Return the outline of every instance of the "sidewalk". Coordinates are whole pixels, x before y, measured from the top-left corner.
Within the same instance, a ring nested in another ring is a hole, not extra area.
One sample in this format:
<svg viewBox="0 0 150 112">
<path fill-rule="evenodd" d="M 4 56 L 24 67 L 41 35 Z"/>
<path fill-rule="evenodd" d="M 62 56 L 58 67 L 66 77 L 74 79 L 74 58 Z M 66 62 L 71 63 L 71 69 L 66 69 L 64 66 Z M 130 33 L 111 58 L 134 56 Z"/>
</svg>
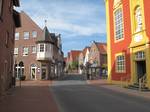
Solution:
<svg viewBox="0 0 150 112">
<path fill-rule="evenodd" d="M 121 85 L 115 85 L 107 83 L 107 80 L 103 80 L 102 79 L 98 80 L 88 80 L 87 83 L 91 85 L 97 86 L 101 86 L 102 88 L 109 89 L 113 91 L 122 93 L 127 94 L 133 96 L 139 97 L 143 98 L 150 99 L 150 91 L 144 92 L 143 92 L 136 90 L 124 88 L 121 87 Z"/>
<path fill-rule="evenodd" d="M 58 110 L 55 102 L 51 93 L 50 94 L 49 86 L 51 82 L 49 81 L 24 81 L 26 82 L 22 82 L 22 86 L 21 88 L 18 86 L 19 82 L 17 82 L 17 87 L 8 91 L 7 95 L 0 102 L 0 112 L 58 112 Z"/>
</svg>

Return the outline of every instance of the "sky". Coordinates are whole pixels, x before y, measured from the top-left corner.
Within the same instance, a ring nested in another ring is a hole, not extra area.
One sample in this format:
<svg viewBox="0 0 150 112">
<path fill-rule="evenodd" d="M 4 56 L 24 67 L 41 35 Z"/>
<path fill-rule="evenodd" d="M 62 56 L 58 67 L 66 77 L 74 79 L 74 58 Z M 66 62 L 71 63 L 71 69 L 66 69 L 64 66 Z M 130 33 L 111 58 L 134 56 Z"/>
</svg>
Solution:
<svg viewBox="0 0 150 112">
<path fill-rule="evenodd" d="M 92 41 L 102 42 L 106 42 L 106 30 L 105 11 L 105 7 L 104 0 L 19 0 L 21 1 L 21 5 L 19 9 L 25 11 L 39 26 L 43 29 L 45 25 L 45 20 L 47 20 L 47 26 L 50 32 L 53 33 L 57 33 L 61 34 L 63 50 L 66 57 L 67 52 L 71 50 L 81 50 L 85 47 L 91 45 Z"/>
</svg>

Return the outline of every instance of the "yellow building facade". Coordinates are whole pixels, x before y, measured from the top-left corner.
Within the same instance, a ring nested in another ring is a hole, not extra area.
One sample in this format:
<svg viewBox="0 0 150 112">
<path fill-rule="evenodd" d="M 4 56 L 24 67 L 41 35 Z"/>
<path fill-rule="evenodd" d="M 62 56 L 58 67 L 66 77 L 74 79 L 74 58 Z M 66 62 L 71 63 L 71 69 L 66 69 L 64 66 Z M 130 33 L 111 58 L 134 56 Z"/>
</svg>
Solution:
<svg viewBox="0 0 150 112">
<path fill-rule="evenodd" d="M 146 87 L 150 88 L 150 35 L 150 15 L 148 11 L 150 10 L 149 5 L 150 7 L 150 1 L 148 0 L 105 0 L 106 6 L 106 10 L 107 32 L 107 40 L 108 62 L 108 73 L 109 79 L 108 77 L 109 82 L 115 83 L 119 83 L 128 81 L 128 83 L 132 84 L 132 85 L 136 83 L 140 84 L 142 83 Z M 124 54 L 122 55 L 121 55 L 118 59 L 118 54 Z"/>
</svg>

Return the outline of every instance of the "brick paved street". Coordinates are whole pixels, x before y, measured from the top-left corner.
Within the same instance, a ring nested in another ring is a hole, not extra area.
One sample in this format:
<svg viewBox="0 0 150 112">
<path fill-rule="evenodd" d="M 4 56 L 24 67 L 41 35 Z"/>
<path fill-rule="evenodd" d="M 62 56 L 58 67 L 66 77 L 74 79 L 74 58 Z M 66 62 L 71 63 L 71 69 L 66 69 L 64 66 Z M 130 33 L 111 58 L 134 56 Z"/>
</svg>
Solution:
<svg viewBox="0 0 150 112">
<path fill-rule="evenodd" d="M 49 86 L 50 82 L 51 81 L 25 81 L 27 82 L 22 82 L 22 86 L 20 89 L 18 86 L 14 89 L 9 90 L 6 96 L 2 99 L 1 98 L 0 105 L 0 112 L 58 112 L 57 107 L 49 90 L 48 84 Z"/>
<path fill-rule="evenodd" d="M 140 92 L 136 90 L 132 90 L 119 87 L 121 86 L 119 85 L 111 85 L 107 83 L 107 80 L 82 80 L 83 79 L 80 75 L 81 79 L 76 75 L 67 75 L 69 76 L 65 76 L 59 81 L 25 81 L 21 83 L 21 89 L 19 86 L 19 82 L 17 82 L 17 87 L 15 88 L 10 89 L 7 93 L 0 101 L 0 112 L 55 112 L 101 112 L 99 111 L 112 112 L 112 109 L 113 110 L 117 112 L 123 112 L 127 110 L 129 112 L 134 111 L 139 112 L 143 111 L 145 112 L 149 112 L 150 110 L 148 104 L 149 106 L 150 98 L 150 92 Z M 114 108 L 118 106 L 123 108 Z M 125 107 L 124 106 L 124 105 L 129 105 Z M 109 106 L 111 108 L 106 108 Z"/>
</svg>

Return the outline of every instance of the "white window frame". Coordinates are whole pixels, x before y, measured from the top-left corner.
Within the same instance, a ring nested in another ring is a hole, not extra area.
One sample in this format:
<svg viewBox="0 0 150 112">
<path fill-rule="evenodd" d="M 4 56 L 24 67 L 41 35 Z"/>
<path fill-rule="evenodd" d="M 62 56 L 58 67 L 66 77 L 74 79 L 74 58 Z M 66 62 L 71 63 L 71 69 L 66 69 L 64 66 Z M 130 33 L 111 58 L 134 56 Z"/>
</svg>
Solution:
<svg viewBox="0 0 150 112">
<path fill-rule="evenodd" d="M 14 55 L 18 55 L 19 51 L 19 48 L 14 48 Z"/>
<path fill-rule="evenodd" d="M 15 34 L 15 40 L 19 40 L 20 36 L 20 34 L 21 33 L 17 32 Z"/>
<path fill-rule="evenodd" d="M 23 47 L 23 56 L 28 56 L 29 52 L 29 48 L 27 47 Z"/>
<path fill-rule="evenodd" d="M 117 8 L 114 12 L 114 28 L 115 28 L 114 32 L 115 30 L 114 35 L 115 33 L 114 37 L 115 35 L 115 41 L 118 41 L 123 39 L 124 37 L 124 30 L 123 17 L 123 8 L 121 7 L 119 8 Z"/>
<path fill-rule="evenodd" d="M 30 33 L 28 32 L 24 32 L 24 35 L 23 36 L 25 40 L 28 40 L 30 36 Z"/>
<path fill-rule="evenodd" d="M 36 46 L 35 46 L 30 47 L 32 48 L 32 54 L 36 53 Z"/>
<path fill-rule="evenodd" d="M 119 73 L 125 73 L 126 71 L 126 64 L 124 63 L 126 63 L 125 59 L 125 55 L 123 54 L 121 55 L 117 55 L 116 58 L 116 72 Z"/>
<path fill-rule="evenodd" d="M 39 52 L 45 52 L 45 44 L 40 44 L 39 47 Z"/>
<path fill-rule="evenodd" d="M 37 37 L 37 31 L 32 31 L 32 37 L 35 38 Z"/>
</svg>

